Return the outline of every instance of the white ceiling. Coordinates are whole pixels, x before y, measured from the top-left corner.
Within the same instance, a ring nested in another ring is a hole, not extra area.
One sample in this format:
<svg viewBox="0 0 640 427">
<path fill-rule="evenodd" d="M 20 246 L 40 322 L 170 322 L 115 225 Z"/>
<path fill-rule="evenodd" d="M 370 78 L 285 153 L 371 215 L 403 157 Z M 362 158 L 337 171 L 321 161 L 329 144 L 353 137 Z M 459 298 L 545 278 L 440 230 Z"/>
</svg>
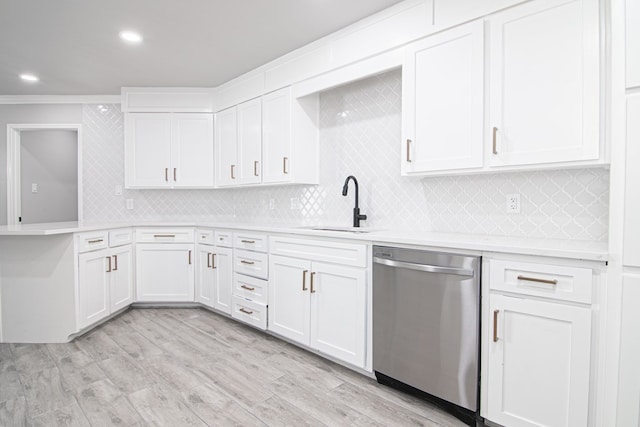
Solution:
<svg viewBox="0 0 640 427">
<path fill-rule="evenodd" d="M 286 53 L 398 2 L 397 0 L 0 0 L 0 95 L 66 95 L 119 94 L 121 86 L 180 86 L 209 87 L 216 86 Z M 144 42 L 139 46 L 126 45 L 118 37 L 119 31 L 133 29 L 143 34 Z M 42 81 L 29 85 L 19 79 L 19 73 L 35 73 Z"/>
</svg>

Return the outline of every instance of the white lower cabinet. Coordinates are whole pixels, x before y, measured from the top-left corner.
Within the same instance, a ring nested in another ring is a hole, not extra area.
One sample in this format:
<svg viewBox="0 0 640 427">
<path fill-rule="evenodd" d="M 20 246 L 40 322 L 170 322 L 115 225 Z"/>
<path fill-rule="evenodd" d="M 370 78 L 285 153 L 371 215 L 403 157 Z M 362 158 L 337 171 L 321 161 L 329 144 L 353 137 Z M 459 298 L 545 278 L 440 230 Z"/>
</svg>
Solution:
<svg viewBox="0 0 640 427">
<path fill-rule="evenodd" d="M 138 302 L 194 302 L 194 245 L 182 243 L 158 243 L 156 244 L 137 244 L 136 249 L 136 290 Z"/>
<path fill-rule="evenodd" d="M 198 272 L 196 288 L 196 301 L 231 315 L 231 300 L 233 283 L 232 279 L 233 269 L 232 249 L 202 245 L 198 245 Z"/>
<path fill-rule="evenodd" d="M 133 285 L 132 252 L 131 245 L 78 254 L 78 329 L 82 329 L 131 304 L 133 300 Z"/>
<path fill-rule="evenodd" d="M 269 330 L 331 356 L 357 366 L 364 367 L 365 359 L 366 316 L 366 273 L 365 269 L 333 265 L 292 258 L 270 255 L 269 302 Z"/>
<path fill-rule="evenodd" d="M 583 274 L 590 269 L 580 268 L 570 269 L 562 266 L 516 262 L 512 263 L 492 260 L 490 264 L 490 283 L 489 308 L 484 337 L 487 343 L 487 354 L 483 370 L 486 383 L 486 419 L 504 426 L 589 426 L 589 401 L 591 369 L 591 326 L 592 312 L 589 299 L 587 304 L 578 304 L 566 302 L 586 294 L 581 288 L 591 288 L 593 278 Z M 575 295 L 555 289 L 570 283 Z M 510 289 L 511 294 L 497 293 L 495 289 Z M 551 296 L 545 300 L 537 296 L 545 291 Z"/>
</svg>

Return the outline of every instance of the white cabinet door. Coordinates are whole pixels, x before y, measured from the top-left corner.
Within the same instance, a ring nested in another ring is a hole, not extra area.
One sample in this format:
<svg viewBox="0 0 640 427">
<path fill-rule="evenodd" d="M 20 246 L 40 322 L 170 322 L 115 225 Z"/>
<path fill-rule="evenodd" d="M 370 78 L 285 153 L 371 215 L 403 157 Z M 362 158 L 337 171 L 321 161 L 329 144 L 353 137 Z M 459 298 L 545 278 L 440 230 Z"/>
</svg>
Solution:
<svg viewBox="0 0 640 427">
<path fill-rule="evenodd" d="M 490 125 L 486 135 L 489 142 L 490 166 L 516 165 L 595 160 L 599 159 L 599 0 L 541 0 L 523 4 L 490 17 Z"/>
<path fill-rule="evenodd" d="M 586 426 L 588 419 L 590 357 L 591 309 L 493 294 L 489 296 L 492 321 L 485 336 L 489 341 L 487 416 L 489 420 L 505 426 Z"/>
<path fill-rule="evenodd" d="M 185 302 L 194 301 L 194 244 L 138 244 L 136 248 L 136 282 L 137 302 Z"/>
<path fill-rule="evenodd" d="M 268 329 L 287 338 L 305 345 L 309 345 L 310 315 L 310 301 L 309 294 L 311 264 L 309 261 L 271 255 L 269 261 L 269 286 Z"/>
<path fill-rule="evenodd" d="M 626 88 L 640 87 L 640 25 L 637 24 L 640 22 L 640 1 L 636 0 L 626 0 L 625 7 L 626 27 L 625 25 L 626 35 Z"/>
<path fill-rule="evenodd" d="M 640 179 L 640 141 L 640 94 L 637 93 L 627 96 L 627 119 L 626 123 L 627 127 L 626 138 L 626 175 L 625 198 L 624 231 L 624 265 L 631 266 L 640 267 L 640 227 L 640 193 L 638 186 Z"/>
<path fill-rule="evenodd" d="M 231 314 L 233 281 L 233 250 L 230 248 L 217 247 L 213 250 L 212 261 L 212 269 L 214 272 L 214 302 L 213 307 L 228 314 Z"/>
<path fill-rule="evenodd" d="M 197 250 L 197 259 L 196 261 L 197 271 L 195 295 L 195 300 L 209 307 L 214 307 L 214 292 L 215 272 L 212 267 L 212 257 L 214 248 L 212 246 L 198 245 Z"/>
<path fill-rule="evenodd" d="M 171 155 L 172 160 L 170 181 L 174 187 L 214 187 L 213 126 L 213 118 L 212 114 L 201 113 L 193 114 L 173 114 L 172 119 L 172 132 Z"/>
<path fill-rule="evenodd" d="M 433 171 L 478 168 L 483 165 L 483 115 L 484 55 L 483 22 L 474 22 L 427 38 L 407 47 L 403 75 L 403 108 L 404 132 L 401 168 L 403 174 L 422 173 Z"/>
<path fill-rule="evenodd" d="M 171 156 L 171 114 L 153 113 L 129 113 L 124 116 L 125 132 L 125 171 L 126 187 L 167 187 L 171 185 L 170 178 Z"/>
<path fill-rule="evenodd" d="M 109 273 L 110 285 L 110 312 L 112 313 L 129 305 L 133 302 L 133 285 L 134 281 L 133 266 L 133 253 L 131 244 L 111 249 L 111 272 Z"/>
<path fill-rule="evenodd" d="M 238 156 L 238 184 L 253 184 L 261 182 L 262 142 L 262 100 L 259 98 L 244 103 L 237 106 L 237 134 Z"/>
<path fill-rule="evenodd" d="M 216 186 L 228 186 L 237 184 L 237 131 L 236 108 L 233 107 L 215 114 L 215 139 L 214 143 L 215 147 L 216 181 Z"/>
<path fill-rule="evenodd" d="M 353 268 L 320 263 L 312 263 L 312 270 L 310 284 L 311 301 L 310 312 L 311 317 L 310 345 L 322 352 L 357 366 L 363 367 L 365 363 L 366 311 L 366 273 L 364 269 Z"/>
<path fill-rule="evenodd" d="M 102 319 L 110 314 L 109 291 L 109 260 L 109 254 L 107 249 L 98 251 L 80 254 L 78 258 L 79 263 L 78 268 L 78 297 L 79 311 L 78 328 L 82 329 Z"/>
<path fill-rule="evenodd" d="M 263 120 L 263 154 L 262 183 L 275 183 L 292 181 L 291 172 L 292 162 L 296 160 L 291 158 L 291 125 L 291 88 L 285 88 L 266 95 L 262 97 Z"/>
</svg>

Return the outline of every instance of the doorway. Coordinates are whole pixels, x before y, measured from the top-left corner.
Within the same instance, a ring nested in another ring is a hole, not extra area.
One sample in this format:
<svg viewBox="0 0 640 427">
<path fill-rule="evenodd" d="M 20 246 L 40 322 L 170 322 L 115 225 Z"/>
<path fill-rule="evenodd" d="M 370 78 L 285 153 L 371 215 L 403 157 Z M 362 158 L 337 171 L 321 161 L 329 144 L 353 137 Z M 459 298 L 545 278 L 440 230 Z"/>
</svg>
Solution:
<svg viewBox="0 0 640 427">
<path fill-rule="evenodd" d="M 7 140 L 7 225 L 78 221 L 82 221 L 81 196 L 81 125 L 44 125 L 30 124 L 28 125 L 8 125 Z"/>
</svg>

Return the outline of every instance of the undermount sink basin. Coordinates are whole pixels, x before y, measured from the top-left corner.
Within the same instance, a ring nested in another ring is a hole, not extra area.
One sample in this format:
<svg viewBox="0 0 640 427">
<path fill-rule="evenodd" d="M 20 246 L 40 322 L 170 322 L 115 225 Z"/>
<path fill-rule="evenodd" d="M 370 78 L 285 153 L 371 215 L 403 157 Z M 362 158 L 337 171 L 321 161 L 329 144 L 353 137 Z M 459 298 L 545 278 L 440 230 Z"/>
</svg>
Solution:
<svg viewBox="0 0 640 427">
<path fill-rule="evenodd" d="M 374 231 L 374 230 L 364 228 L 354 227 L 327 226 L 306 226 L 302 228 L 317 231 L 330 231 L 339 232 L 360 233 L 368 233 Z"/>
</svg>

